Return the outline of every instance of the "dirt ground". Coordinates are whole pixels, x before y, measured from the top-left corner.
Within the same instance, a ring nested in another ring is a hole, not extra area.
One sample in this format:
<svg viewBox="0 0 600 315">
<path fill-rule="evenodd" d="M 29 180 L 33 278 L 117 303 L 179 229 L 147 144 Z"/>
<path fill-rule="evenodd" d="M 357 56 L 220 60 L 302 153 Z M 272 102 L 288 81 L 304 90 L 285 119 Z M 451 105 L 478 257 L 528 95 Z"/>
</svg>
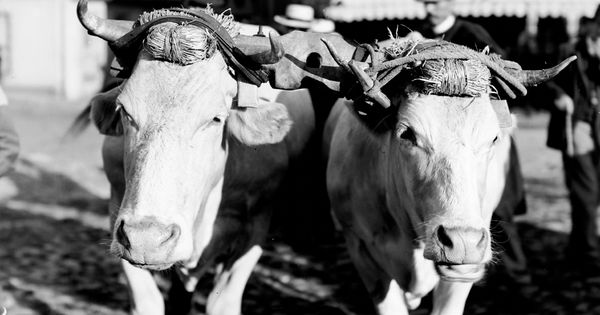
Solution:
<svg viewBox="0 0 600 315">
<path fill-rule="evenodd" d="M 85 104 L 85 100 L 69 102 L 36 93 L 8 91 L 13 117 L 22 141 L 22 154 L 15 171 L 0 182 L 0 304 L 8 310 L 8 315 L 51 314 L 126 314 L 129 305 L 127 291 L 120 273 L 118 260 L 107 253 L 109 240 L 107 211 L 108 185 L 101 169 L 100 149 L 101 137 L 91 127 L 80 138 L 64 142 L 62 137 L 70 122 Z M 600 273 L 597 278 L 582 277 L 577 271 L 579 266 L 567 266 L 563 261 L 563 251 L 570 228 L 569 215 L 559 153 L 545 148 L 545 129 L 548 118 L 545 113 L 521 114 L 516 138 L 519 146 L 528 195 L 529 213 L 518 218 L 520 232 L 528 259 L 532 280 L 531 285 L 518 285 L 510 281 L 500 265 L 492 266 L 487 278 L 475 286 L 467 303 L 466 314 L 600 314 Z M 280 242 L 268 246 L 248 284 L 243 307 L 243 314 L 373 314 L 372 307 L 341 243 L 320 245 L 319 255 L 299 254 Z M 208 276 L 201 283 L 195 302 L 200 315 L 211 280 Z M 425 299 L 422 309 L 412 313 L 425 315 L 428 303 Z M 163 273 L 160 278 L 168 278 L 168 273 Z"/>
</svg>

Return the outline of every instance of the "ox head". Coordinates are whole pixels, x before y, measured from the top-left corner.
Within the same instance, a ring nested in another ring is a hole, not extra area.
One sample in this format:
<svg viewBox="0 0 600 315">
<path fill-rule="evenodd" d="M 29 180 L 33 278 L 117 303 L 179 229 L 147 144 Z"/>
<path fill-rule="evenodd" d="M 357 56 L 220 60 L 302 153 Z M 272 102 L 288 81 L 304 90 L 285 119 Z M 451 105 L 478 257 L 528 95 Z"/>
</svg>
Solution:
<svg viewBox="0 0 600 315">
<path fill-rule="evenodd" d="M 391 213 L 399 222 L 406 222 L 406 212 L 415 228 L 417 236 L 425 244 L 424 257 L 434 261 L 442 278 L 454 281 L 474 281 L 483 276 L 485 264 L 492 258 L 490 219 L 504 188 L 494 184 L 504 179 L 506 161 L 509 156 L 510 138 L 499 120 L 500 116 L 491 102 L 503 102 L 494 99 L 493 76 L 499 74 L 490 71 L 489 60 L 461 59 L 429 59 L 409 66 L 380 90 L 385 103 L 389 97 L 388 117 L 383 117 L 386 123 L 377 125 L 389 129 L 391 137 L 390 181 L 401 199 L 397 204 L 409 205 L 397 213 Z M 535 85 L 548 77 L 543 70 L 534 80 L 530 74 L 504 76 L 497 80 L 513 81 L 518 94 L 518 84 Z M 380 95 L 370 90 L 371 95 Z M 448 45 L 449 51 L 455 46 Z"/>
<path fill-rule="evenodd" d="M 92 119 L 103 134 L 123 136 L 124 142 L 124 169 L 126 184 L 124 196 L 114 223 L 112 250 L 136 266 L 152 269 L 165 269 L 176 263 L 195 264 L 209 240 L 220 201 L 227 153 L 228 134 L 246 145 L 259 145 L 280 142 L 292 126 L 286 108 L 280 103 L 263 104 L 256 108 L 240 108 L 235 101 L 238 89 L 237 82 L 217 43 L 212 31 L 197 26 L 166 22 L 151 26 L 143 34 L 143 44 L 133 57 L 128 79 L 114 91 L 110 102 L 103 101 L 93 102 Z M 87 13 L 87 1 L 79 0 L 78 12 L 80 20 L 89 32 L 112 43 L 154 19 L 152 14 L 143 15 L 136 23 L 118 22 L 100 19 Z M 254 56 L 258 62 L 272 62 L 269 58 L 273 53 L 269 44 L 267 51 L 255 51 Z M 228 24 L 224 16 L 214 16 L 230 36 L 236 36 L 233 22 Z"/>
<path fill-rule="evenodd" d="M 538 84 L 558 73 L 568 62 L 553 69 L 536 72 L 523 71 L 517 65 L 481 54 L 448 43 L 433 42 L 419 46 L 410 44 L 407 49 L 399 49 L 403 54 L 382 62 L 385 57 L 373 55 L 373 60 L 379 60 L 379 66 L 353 62 L 345 63 L 341 57 L 337 57 L 343 67 L 355 75 L 357 84 L 365 92 L 354 101 L 356 113 L 377 136 L 388 135 L 390 143 L 388 183 L 388 204 L 392 206 L 390 215 L 403 227 L 408 220 L 412 223 L 417 239 L 424 244 L 424 257 L 434 261 L 442 278 L 455 281 L 475 281 L 483 275 L 485 264 L 492 258 L 490 227 L 491 216 L 504 187 L 495 184 L 503 180 L 511 140 L 500 124 L 499 115 L 492 104 L 497 96 L 495 91 L 507 88 L 506 95 L 526 92 L 525 87 Z M 460 58 L 444 58 L 444 54 L 454 56 L 464 53 Z M 504 86 L 492 88 L 493 81 Z M 431 54 L 429 47 L 437 50 Z"/>
<path fill-rule="evenodd" d="M 441 275 L 447 279 L 473 281 L 482 276 L 484 270 L 483 265 L 492 257 L 489 225 L 495 205 L 487 200 L 503 191 L 491 191 L 487 184 L 491 177 L 497 176 L 498 159 L 506 156 L 505 144 L 511 140 L 502 131 L 487 94 L 469 98 L 412 93 L 402 98 L 391 135 L 393 152 L 389 167 L 394 171 L 389 175 L 404 203 L 409 205 L 398 213 L 391 213 L 398 220 L 406 221 L 401 216 L 408 213 L 419 238 L 425 245 L 424 257 L 435 262 Z"/>
</svg>

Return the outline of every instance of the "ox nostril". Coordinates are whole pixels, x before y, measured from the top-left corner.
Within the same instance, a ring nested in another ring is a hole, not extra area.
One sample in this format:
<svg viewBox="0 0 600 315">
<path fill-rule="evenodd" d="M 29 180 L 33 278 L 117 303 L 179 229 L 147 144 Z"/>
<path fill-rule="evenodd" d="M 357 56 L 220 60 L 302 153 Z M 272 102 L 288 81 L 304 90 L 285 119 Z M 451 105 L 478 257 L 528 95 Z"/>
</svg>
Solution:
<svg viewBox="0 0 600 315">
<path fill-rule="evenodd" d="M 441 244 L 446 247 L 451 248 L 453 247 L 453 243 L 445 228 L 444 227 L 440 225 L 437 230 L 436 232 L 437 236 L 438 239 Z"/>
<path fill-rule="evenodd" d="M 181 233 L 181 229 L 178 225 L 174 224 L 170 224 L 167 229 L 169 230 L 168 235 L 162 242 L 160 245 L 163 246 L 168 245 L 177 241 Z"/>
<path fill-rule="evenodd" d="M 486 248 L 487 246 L 488 237 L 486 231 L 483 229 L 481 229 L 481 237 L 477 243 L 477 248 Z"/>
<path fill-rule="evenodd" d="M 116 237 L 118 242 L 127 249 L 131 249 L 131 244 L 128 237 L 127 236 L 124 229 L 125 222 L 121 221 L 118 225 L 116 232 Z"/>
</svg>

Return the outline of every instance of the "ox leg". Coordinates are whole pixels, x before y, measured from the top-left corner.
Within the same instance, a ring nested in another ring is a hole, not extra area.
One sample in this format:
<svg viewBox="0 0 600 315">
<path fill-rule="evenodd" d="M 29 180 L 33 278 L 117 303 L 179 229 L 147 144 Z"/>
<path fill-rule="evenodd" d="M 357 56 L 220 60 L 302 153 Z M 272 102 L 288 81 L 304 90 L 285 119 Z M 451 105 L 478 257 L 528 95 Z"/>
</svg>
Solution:
<svg viewBox="0 0 600 315">
<path fill-rule="evenodd" d="M 409 292 L 405 292 L 405 299 L 409 309 L 412 310 L 416 309 L 420 304 L 422 298 L 434 289 L 439 280 L 439 276 L 437 273 L 433 262 L 424 258 L 424 244 L 420 244 L 413 250 L 413 269 L 411 281 L 409 287 Z"/>
<path fill-rule="evenodd" d="M 379 315 L 401 315 L 408 314 L 408 310 L 404 298 L 404 291 L 399 287 L 398 283 L 389 276 L 376 262 L 373 258 L 366 245 L 358 238 L 348 233 L 344 233 L 351 258 L 363 283 L 374 302 L 376 308 Z"/>
<path fill-rule="evenodd" d="M 255 245 L 245 254 L 237 260 L 229 270 L 225 270 L 218 272 L 215 285 L 208 298 L 206 310 L 208 315 L 237 315 L 241 314 L 241 307 L 243 291 L 255 265 L 256 265 L 263 251 L 260 246 Z"/>
<path fill-rule="evenodd" d="M 190 314 L 192 306 L 193 290 L 190 292 L 185 286 L 179 275 L 175 271 L 171 271 L 171 286 L 168 292 L 168 300 L 166 304 L 166 315 L 181 315 Z"/>
<path fill-rule="evenodd" d="M 388 290 L 383 300 L 376 305 L 377 310 L 379 315 L 390 315 L 394 314 L 399 315 L 408 315 L 407 303 L 405 303 L 409 301 L 404 300 L 403 297 L 405 293 L 394 279 L 389 282 Z"/>
<path fill-rule="evenodd" d="M 165 311 L 163 298 L 151 274 L 148 270 L 141 269 L 133 266 L 125 260 L 121 260 L 122 265 L 127 279 L 130 295 L 133 315 L 164 315 Z"/>
<path fill-rule="evenodd" d="M 434 290 L 432 315 L 459 315 L 463 314 L 465 303 L 473 283 L 469 282 L 453 282 L 441 280 L 438 285 Z"/>
</svg>

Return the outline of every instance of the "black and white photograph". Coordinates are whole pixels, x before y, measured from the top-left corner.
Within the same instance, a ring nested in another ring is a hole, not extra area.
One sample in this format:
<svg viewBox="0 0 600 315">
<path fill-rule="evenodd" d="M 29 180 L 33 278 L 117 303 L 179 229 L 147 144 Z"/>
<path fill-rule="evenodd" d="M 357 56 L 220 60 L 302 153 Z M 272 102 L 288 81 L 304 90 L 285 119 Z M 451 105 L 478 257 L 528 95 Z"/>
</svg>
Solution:
<svg viewBox="0 0 600 315">
<path fill-rule="evenodd" d="M 600 0 L 0 0 L 0 315 L 600 315 Z"/>
</svg>

